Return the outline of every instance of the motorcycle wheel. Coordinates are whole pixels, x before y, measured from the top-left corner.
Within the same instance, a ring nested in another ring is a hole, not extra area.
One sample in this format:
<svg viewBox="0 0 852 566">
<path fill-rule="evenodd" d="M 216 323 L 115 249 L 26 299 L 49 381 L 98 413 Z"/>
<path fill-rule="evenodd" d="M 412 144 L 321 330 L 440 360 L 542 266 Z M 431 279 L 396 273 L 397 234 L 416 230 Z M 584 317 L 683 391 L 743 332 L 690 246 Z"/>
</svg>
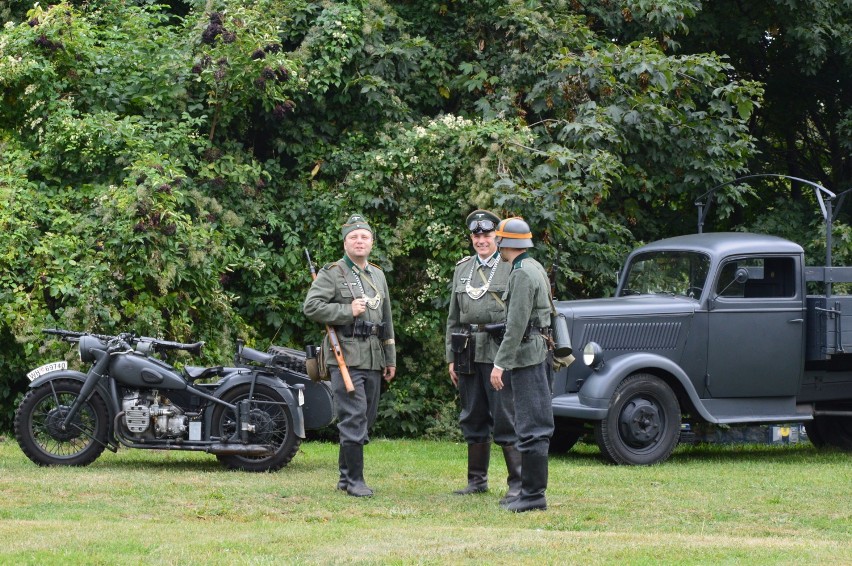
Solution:
<svg viewBox="0 0 852 566">
<path fill-rule="evenodd" d="M 251 423 L 255 425 L 255 432 L 249 434 L 249 442 L 253 444 L 270 444 L 276 447 L 270 456 L 217 455 L 218 460 L 227 468 L 255 472 L 267 472 L 276 471 L 290 462 L 298 450 L 301 440 L 294 431 L 292 415 L 283 398 L 272 388 L 262 385 L 256 385 L 250 411 Z M 212 435 L 225 439 L 231 437 L 237 430 L 237 418 L 234 411 L 222 406 L 217 405 L 212 416 Z M 235 387 L 221 398 L 232 405 L 248 397 L 250 390 L 249 383 Z"/>
<path fill-rule="evenodd" d="M 83 403 L 67 430 L 62 430 L 60 426 L 72 405 L 79 396 L 82 383 L 74 380 L 55 380 L 45 384 L 28 392 L 17 409 L 14 422 L 15 436 L 22 450 L 30 460 L 41 466 L 63 465 L 68 466 L 86 466 L 98 458 L 106 446 L 108 431 L 108 409 L 101 397 L 96 393 Z"/>
</svg>

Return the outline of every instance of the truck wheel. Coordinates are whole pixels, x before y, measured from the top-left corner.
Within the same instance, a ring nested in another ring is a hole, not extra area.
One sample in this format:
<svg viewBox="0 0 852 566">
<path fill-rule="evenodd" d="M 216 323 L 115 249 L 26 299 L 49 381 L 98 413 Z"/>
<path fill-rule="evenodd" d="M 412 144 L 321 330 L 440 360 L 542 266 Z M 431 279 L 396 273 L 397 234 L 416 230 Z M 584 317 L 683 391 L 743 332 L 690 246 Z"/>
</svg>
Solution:
<svg viewBox="0 0 852 566">
<path fill-rule="evenodd" d="M 680 431 L 680 410 L 678 401 L 673 391 L 664 381 L 653 375 L 640 373 L 629 376 L 620 383 L 613 394 L 606 418 L 595 425 L 595 438 L 604 457 L 616 464 L 649 465 L 666 460 L 677 445 Z"/>
<path fill-rule="evenodd" d="M 556 419 L 554 433 L 550 440 L 549 453 L 553 455 L 568 453 L 573 447 L 586 432 L 582 423 L 571 422 L 564 419 Z"/>
<path fill-rule="evenodd" d="M 805 429 L 808 439 L 815 447 L 820 449 L 825 448 L 828 446 L 821 433 L 820 427 L 818 425 L 816 419 L 805 424 Z"/>
<path fill-rule="evenodd" d="M 834 447 L 846 451 L 852 451 L 852 418 L 836 416 L 816 416 L 812 422 L 806 424 L 806 431 L 811 442 L 818 448 L 829 447 Z"/>
</svg>

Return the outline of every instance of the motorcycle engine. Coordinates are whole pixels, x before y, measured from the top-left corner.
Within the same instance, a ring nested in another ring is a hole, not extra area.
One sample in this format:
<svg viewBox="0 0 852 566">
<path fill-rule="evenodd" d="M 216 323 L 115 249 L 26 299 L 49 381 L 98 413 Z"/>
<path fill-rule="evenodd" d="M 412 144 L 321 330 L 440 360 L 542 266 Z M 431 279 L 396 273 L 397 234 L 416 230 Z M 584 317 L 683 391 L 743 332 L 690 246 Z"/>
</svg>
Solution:
<svg viewBox="0 0 852 566">
<path fill-rule="evenodd" d="M 180 438 L 186 435 L 188 428 L 188 419 L 181 408 L 173 404 L 166 398 L 161 396 L 155 390 L 144 394 L 138 391 L 132 391 L 124 396 L 122 404 L 124 412 L 124 421 L 128 430 L 137 438 Z"/>
</svg>

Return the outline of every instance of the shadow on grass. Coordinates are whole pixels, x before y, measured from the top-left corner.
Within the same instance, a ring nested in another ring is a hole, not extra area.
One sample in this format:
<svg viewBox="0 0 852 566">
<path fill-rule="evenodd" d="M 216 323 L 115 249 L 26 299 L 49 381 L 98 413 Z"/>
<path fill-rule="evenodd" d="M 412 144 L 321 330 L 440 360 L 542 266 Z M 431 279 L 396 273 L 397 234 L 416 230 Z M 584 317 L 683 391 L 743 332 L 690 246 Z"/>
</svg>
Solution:
<svg viewBox="0 0 852 566">
<path fill-rule="evenodd" d="M 737 462 L 794 463 L 799 464 L 810 461 L 817 462 L 824 462 L 826 458 L 838 457 L 847 458 L 850 454 L 839 449 L 825 448 L 819 449 L 808 443 L 784 445 L 702 443 L 694 445 L 679 445 L 666 463 L 677 465 L 698 462 L 724 462 L 733 463 Z M 579 443 L 567 453 L 550 454 L 550 460 L 555 462 L 578 463 L 593 465 L 613 465 L 603 457 L 595 443 Z"/>
<path fill-rule="evenodd" d="M 149 449 L 123 449 L 116 453 L 106 453 L 88 467 L 94 468 L 122 470 L 134 470 L 143 469 L 155 471 L 160 470 L 181 470 L 189 472 L 202 472 L 219 471 L 241 473 L 267 473 L 265 472 L 249 472 L 241 470 L 232 470 L 226 467 L 217 460 L 215 456 L 207 453 L 175 450 Z M 319 458 L 313 455 L 304 454 L 304 444 L 290 462 L 278 471 L 283 472 L 292 469 L 297 469 L 301 472 L 310 472 L 314 470 L 328 468 L 327 458 Z M 338 462 L 335 455 L 334 463 Z"/>
</svg>

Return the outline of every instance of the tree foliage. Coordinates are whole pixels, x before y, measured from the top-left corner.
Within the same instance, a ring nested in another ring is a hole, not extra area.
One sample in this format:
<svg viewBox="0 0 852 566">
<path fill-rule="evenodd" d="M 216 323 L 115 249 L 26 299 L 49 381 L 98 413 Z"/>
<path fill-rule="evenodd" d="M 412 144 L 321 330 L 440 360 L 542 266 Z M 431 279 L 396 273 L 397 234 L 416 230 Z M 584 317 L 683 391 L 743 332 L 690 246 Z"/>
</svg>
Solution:
<svg viewBox="0 0 852 566">
<path fill-rule="evenodd" d="M 748 129 L 763 95 L 760 83 L 734 79 L 738 71 L 722 56 L 700 52 L 670 53 L 698 6 L 685 0 L 631 3 L 632 19 L 642 22 L 641 34 L 617 33 L 612 14 L 585 12 L 578 2 L 509 0 L 432 3 L 365 0 L 351 2 L 288 0 L 153 3 L 109 0 L 8 8 L 0 42 L 0 337 L 4 335 L 0 403 L 18 393 L 25 370 L 57 354 L 44 351 L 40 328 L 54 326 L 110 332 L 130 330 L 175 340 L 208 342 L 202 362 L 221 363 L 231 357 L 237 337 L 263 348 L 272 343 L 297 347 L 319 340 L 319 328 L 304 319 L 300 307 L 310 282 L 302 251 L 307 246 L 320 263 L 341 257 L 339 226 L 350 212 L 363 212 L 378 231 L 374 259 L 386 272 L 393 297 L 400 354 L 398 377 L 382 399 L 382 433 L 419 435 L 445 417 L 454 394 L 445 373 L 442 338 L 449 282 L 455 262 L 470 251 L 461 219 L 476 206 L 526 217 L 536 235 L 536 254 L 546 263 L 557 263 L 560 299 L 609 293 L 619 259 L 634 242 L 691 229 L 691 204 L 697 194 L 744 171 L 756 144 Z M 742 201 L 743 193 L 732 190 L 724 204 Z"/>
</svg>

